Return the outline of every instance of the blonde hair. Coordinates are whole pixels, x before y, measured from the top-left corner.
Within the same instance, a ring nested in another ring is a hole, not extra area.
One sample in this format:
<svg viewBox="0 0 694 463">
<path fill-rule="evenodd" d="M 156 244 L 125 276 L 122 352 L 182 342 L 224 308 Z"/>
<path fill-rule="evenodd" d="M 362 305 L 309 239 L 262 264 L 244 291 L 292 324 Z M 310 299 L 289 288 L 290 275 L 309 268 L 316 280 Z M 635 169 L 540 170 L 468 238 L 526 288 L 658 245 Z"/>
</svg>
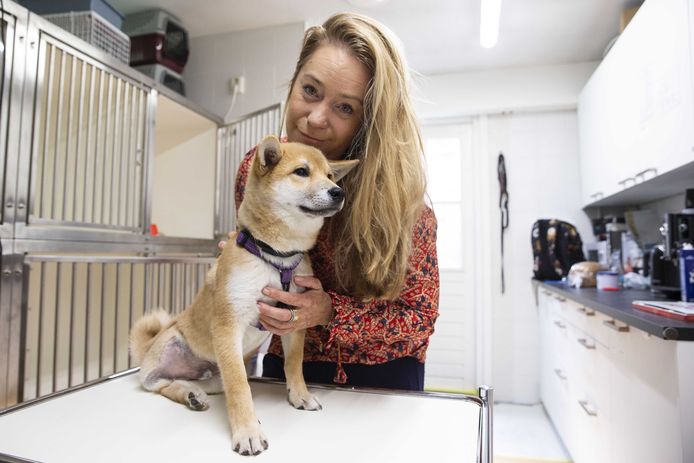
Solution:
<svg viewBox="0 0 694 463">
<path fill-rule="evenodd" d="M 323 25 L 309 28 L 305 34 L 302 48 L 291 83 L 288 101 L 300 70 L 315 51 L 324 44 L 345 45 L 369 71 L 371 76 L 365 95 L 363 121 L 345 156 L 360 160 L 360 164 L 341 181 L 347 198 L 343 212 L 330 219 L 329 234 L 334 247 L 336 273 L 340 287 L 358 297 L 396 299 L 400 294 L 406 275 L 411 248 L 413 226 L 424 204 L 426 181 L 422 159 L 422 140 L 408 93 L 408 69 L 394 39 L 386 28 L 368 17 L 351 13 L 341 13 L 330 17 Z"/>
</svg>

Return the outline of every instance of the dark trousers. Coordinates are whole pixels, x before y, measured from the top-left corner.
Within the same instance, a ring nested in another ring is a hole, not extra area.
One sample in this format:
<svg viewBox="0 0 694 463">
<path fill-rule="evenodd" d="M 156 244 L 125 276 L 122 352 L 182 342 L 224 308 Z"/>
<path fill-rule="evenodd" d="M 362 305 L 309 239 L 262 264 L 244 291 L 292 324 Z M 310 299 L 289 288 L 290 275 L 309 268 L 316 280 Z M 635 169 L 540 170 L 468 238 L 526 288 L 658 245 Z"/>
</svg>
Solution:
<svg viewBox="0 0 694 463">
<path fill-rule="evenodd" d="M 342 364 L 347 376 L 347 381 L 346 385 L 360 387 L 370 387 L 422 391 L 424 386 L 424 364 L 412 357 L 404 357 L 386 363 L 373 365 L 355 364 Z M 304 377 L 307 383 L 335 384 L 332 379 L 335 377 L 337 365 L 333 362 L 312 361 L 303 363 Z M 285 380 L 283 358 L 269 353 L 263 357 L 263 376 Z"/>
</svg>

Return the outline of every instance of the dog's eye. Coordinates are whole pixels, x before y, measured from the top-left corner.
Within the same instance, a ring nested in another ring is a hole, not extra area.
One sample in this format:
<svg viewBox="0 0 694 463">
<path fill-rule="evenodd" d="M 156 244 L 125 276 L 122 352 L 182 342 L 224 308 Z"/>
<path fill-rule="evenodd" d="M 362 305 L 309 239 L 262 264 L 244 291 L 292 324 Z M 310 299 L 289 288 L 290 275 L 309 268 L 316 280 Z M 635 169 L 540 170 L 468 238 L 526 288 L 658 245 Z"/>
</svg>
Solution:
<svg viewBox="0 0 694 463">
<path fill-rule="evenodd" d="M 309 175 L 309 171 L 307 168 L 301 167 L 296 169 L 295 169 L 293 173 L 296 175 L 303 177 L 308 177 Z"/>
</svg>

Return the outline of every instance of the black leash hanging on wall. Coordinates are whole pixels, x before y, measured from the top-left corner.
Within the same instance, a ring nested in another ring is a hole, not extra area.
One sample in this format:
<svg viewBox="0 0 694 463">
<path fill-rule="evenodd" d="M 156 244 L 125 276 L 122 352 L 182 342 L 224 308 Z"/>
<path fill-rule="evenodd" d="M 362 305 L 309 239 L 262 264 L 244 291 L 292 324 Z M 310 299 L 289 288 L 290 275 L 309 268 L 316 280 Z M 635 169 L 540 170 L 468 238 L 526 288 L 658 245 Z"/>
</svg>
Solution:
<svg viewBox="0 0 694 463">
<path fill-rule="evenodd" d="M 508 207 L 508 203 L 509 197 L 507 189 L 507 176 L 504 156 L 502 152 L 500 152 L 498 157 L 497 168 L 497 173 L 498 177 L 500 194 L 499 201 L 499 205 L 501 217 L 501 228 L 500 232 L 501 246 L 501 289 L 502 295 L 505 291 L 504 260 L 504 233 L 509 224 Z"/>
</svg>

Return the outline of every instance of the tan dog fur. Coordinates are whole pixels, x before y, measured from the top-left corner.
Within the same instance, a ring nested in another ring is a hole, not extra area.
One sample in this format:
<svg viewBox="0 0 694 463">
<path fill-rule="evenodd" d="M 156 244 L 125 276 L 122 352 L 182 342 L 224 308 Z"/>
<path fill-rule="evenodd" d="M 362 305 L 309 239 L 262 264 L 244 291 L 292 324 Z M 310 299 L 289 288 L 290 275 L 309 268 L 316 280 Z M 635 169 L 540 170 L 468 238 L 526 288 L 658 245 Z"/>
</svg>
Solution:
<svg viewBox="0 0 694 463">
<path fill-rule="evenodd" d="M 255 413 L 244 364 L 270 334 L 256 328 L 259 316 L 256 301 L 261 300 L 273 304 L 277 302 L 262 295 L 261 290 L 268 285 L 281 288 L 279 273 L 274 267 L 236 244 L 234 235 L 224 248 L 214 267 L 207 274 L 205 284 L 189 307 L 173 319 L 162 310 L 152 312 L 138 321 L 131 332 L 130 346 L 133 359 L 141 364 L 140 381 L 145 389 L 156 392 L 196 410 L 208 409 L 207 393 L 225 393 L 234 450 L 244 455 L 257 454 L 267 448 L 268 444 Z M 327 192 L 337 188 L 335 182 L 356 165 L 357 161 L 328 162 L 319 150 L 302 144 L 290 143 L 280 144 L 276 137 L 266 137 L 258 146 L 246 187 L 244 200 L 239 209 L 238 220 L 240 227 L 281 253 L 299 250 L 305 253 L 289 258 L 263 257 L 287 262 L 292 259 L 300 259 L 294 275 L 311 275 L 312 271 L 306 251 L 313 247 L 324 218 L 338 211 L 344 203 Z M 282 337 L 289 402 L 296 408 L 317 410 L 322 407 L 307 388 L 302 374 L 304 330 L 298 330 Z M 290 291 L 303 291 L 291 282 Z"/>
</svg>

